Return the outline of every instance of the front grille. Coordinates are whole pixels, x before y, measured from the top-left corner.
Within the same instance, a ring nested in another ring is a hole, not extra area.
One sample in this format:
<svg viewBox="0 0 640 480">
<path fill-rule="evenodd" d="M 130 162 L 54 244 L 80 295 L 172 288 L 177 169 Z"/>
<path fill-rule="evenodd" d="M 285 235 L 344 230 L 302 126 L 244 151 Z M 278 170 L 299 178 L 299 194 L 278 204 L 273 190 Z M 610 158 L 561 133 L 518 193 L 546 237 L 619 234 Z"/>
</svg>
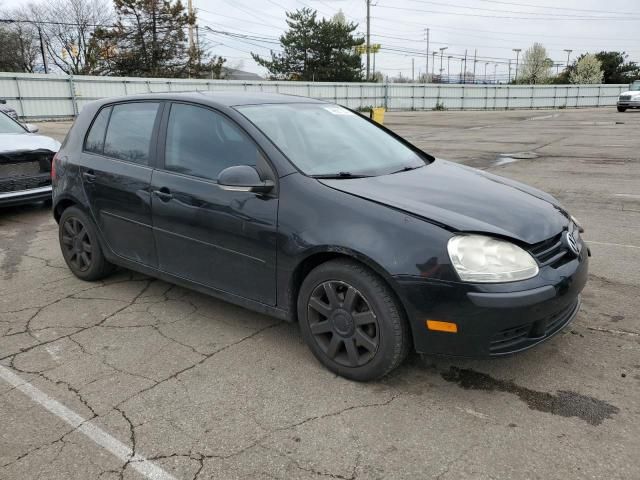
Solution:
<svg viewBox="0 0 640 480">
<path fill-rule="evenodd" d="M 51 181 L 50 176 L 53 153 L 49 152 L 37 152 L 26 152 L 6 153 L 0 154 L 0 193 L 13 192 L 43 187 L 51 185 Z"/>
<path fill-rule="evenodd" d="M 562 234 L 559 234 L 547 240 L 533 246 L 530 251 L 541 267 L 549 265 L 556 267 L 562 264 L 562 262 L 569 252 L 568 250 L 562 241 Z"/>
<path fill-rule="evenodd" d="M 557 313 L 537 321 L 524 324 L 500 331 L 491 338 L 489 348 L 490 354 L 503 354 L 513 352 L 525 347 L 529 344 L 535 343 L 555 333 L 565 326 L 572 318 L 574 313 L 578 307 L 579 299 L 570 304 Z"/>
<path fill-rule="evenodd" d="M 632 97 L 630 96 L 632 95 L 622 95 L 618 98 L 622 101 L 630 101 Z"/>
<path fill-rule="evenodd" d="M 0 193 L 12 192 L 26 190 L 43 187 L 51 185 L 50 174 L 41 174 L 31 177 L 16 177 L 5 180 L 0 180 Z"/>
</svg>

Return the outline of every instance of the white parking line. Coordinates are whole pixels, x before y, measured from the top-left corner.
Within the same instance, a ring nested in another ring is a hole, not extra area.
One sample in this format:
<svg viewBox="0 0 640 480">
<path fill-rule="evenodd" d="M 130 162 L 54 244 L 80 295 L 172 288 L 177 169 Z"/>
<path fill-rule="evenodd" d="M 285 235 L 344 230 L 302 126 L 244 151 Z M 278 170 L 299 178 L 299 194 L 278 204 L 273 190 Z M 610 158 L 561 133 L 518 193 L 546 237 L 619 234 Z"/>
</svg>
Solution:
<svg viewBox="0 0 640 480">
<path fill-rule="evenodd" d="M 599 242 L 591 240 L 587 240 L 587 244 L 592 244 L 608 246 L 624 247 L 625 248 L 640 249 L 640 246 L 633 245 L 627 244 L 622 244 L 603 242 Z"/>
<path fill-rule="evenodd" d="M 130 460 L 131 467 L 149 479 L 154 480 L 176 480 L 174 477 L 153 463 L 138 454 L 134 455 L 131 449 L 89 421 L 50 397 L 14 373 L 9 369 L 0 365 L 0 377 L 8 383 L 26 395 L 33 401 L 41 405 L 56 416 L 82 433 L 94 442 L 108 451 L 124 463 Z"/>
</svg>

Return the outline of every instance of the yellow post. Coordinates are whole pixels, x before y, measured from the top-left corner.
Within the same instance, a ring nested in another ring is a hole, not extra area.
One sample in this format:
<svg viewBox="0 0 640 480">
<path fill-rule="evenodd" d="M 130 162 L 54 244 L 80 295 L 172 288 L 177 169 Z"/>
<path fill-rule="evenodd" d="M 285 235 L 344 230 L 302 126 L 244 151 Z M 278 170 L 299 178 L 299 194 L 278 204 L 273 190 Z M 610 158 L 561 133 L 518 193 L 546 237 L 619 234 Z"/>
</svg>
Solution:
<svg viewBox="0 0 640 480">
<path fill-rule="evenodd" d="M 380 124 L 383 124 L 384 122 L 385 108 L 381 107 L 375 107 L 377 108 L 372 108 L 370 112 L 370 118 L 376 122 Z"/>
</svg>

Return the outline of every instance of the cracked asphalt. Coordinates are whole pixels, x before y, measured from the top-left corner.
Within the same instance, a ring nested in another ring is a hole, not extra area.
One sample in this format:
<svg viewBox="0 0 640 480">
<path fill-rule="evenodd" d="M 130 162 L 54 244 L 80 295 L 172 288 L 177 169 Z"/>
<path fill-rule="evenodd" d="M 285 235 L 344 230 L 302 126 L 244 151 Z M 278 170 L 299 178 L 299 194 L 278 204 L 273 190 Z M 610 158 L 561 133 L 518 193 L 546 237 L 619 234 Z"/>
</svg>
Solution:
<svg viewBox="0 0 640 480">
<path fill-rule="evenodd" d="M 640 479 L 640 134 L 640 112 L 616 113 L 614 109 L 487 112 L 387 112 L 387 125 L 431 153 L 534 185 L 555 195 L 584 225 L 593 256 L 582 309 L 574 323 L 549 342 L 520 355 L 492 361 L 464 360 L 413 356 L 400 369 L 378 383 L 358 384 L 336 377 L 320 367 L 303 343 L 295 326 L 122 269 L 103 282 L 87 283 L 74 278 L 64 264 L 57 242 L 57 227 L 47 207 L 36 205 L 0 209 L 0 479 L 234 479 L 238 478 L 439 479 Z M 42 132 L 62 139 L 70 123 L 41 123 Z M 146 464 L 154 464 L 166 477 L 144 474 Z M 74 414 L 75 423 L 63 417 Z"/>
</svg>

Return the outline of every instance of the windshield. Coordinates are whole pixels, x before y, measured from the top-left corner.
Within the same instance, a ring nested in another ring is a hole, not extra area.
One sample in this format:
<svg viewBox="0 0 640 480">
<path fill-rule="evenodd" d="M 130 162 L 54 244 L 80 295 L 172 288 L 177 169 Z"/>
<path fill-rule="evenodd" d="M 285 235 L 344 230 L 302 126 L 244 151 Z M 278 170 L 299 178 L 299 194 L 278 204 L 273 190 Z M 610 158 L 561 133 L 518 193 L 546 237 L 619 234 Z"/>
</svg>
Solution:
<svg viewBox="0 0 640 480">
<path fill-rule="evenodd" d="M 631 86 L 630 90 L 633 91 L 640 91 L 640 83 L 633 83 Z"/>
<path fill-rule="evenodd" d="M 345 108 L 330 104 L 268 104 L 236 107 L 253 123 L 304 173 L 310 176 L 347 178 L 357 176 L 371 176 L 384 175 L 425 165 L 425 161 L 411 149 L 371 123 Z"/>
<path fill-rule="evenodd" d="M 23 134 L 27 132 L 17 123 L 4 114 L 0 112 L 0 134 L 9 133 L 21 133 Z"/>
</svg>

